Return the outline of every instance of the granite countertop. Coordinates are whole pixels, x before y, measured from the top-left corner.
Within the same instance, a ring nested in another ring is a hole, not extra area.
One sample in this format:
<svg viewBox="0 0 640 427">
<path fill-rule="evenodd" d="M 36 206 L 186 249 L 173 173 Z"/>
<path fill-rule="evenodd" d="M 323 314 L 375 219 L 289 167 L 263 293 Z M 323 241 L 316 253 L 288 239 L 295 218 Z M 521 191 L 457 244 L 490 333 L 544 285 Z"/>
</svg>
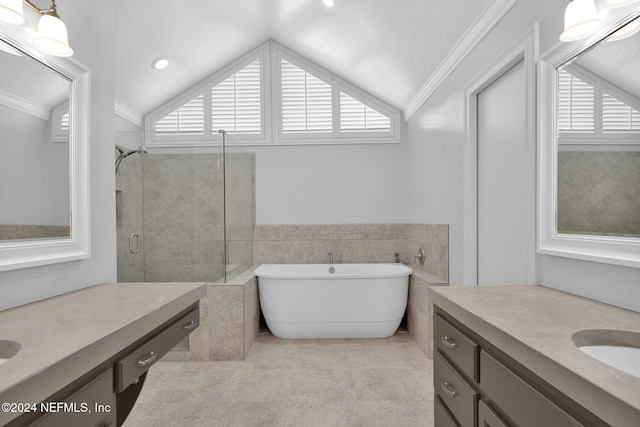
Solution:
<svg viewBox="0 0 640 427">
<path fill-rule="evenodd" d="M 560 391 L 613 426 L 637 426 L 640 419 L 640 378 L 615 369 L 584 354 L 573 342 L 574 333 L 584 330 L 618 330 L 640 333 L 640 313 L 630 311 L 540 286 L 504 286 L 500 287 L 437 287 L 428 289 L 431 302 L 458 319 L 462 323 L 516 360 Z"/>
<path fill-rule="evenodd" d="M 0 340 L 16 341 L 21 347 L 17 354 L 0 366 L 0 401 L 13 403 L 42 401 L 139 339 L 193 304 L 206 294 L 206 286 L 202 283 L 113 283 L 98 285 L 0 312 Z M 0 426 L 19 415 L 0 412 Z"/>
</svg>

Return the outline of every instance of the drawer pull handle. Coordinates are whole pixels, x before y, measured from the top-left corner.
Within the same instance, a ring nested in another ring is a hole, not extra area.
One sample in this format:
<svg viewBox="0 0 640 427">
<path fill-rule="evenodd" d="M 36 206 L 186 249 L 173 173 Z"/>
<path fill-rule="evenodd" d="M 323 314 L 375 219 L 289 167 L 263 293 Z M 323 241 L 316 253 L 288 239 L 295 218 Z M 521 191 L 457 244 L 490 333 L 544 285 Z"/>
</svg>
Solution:
<svg viewBox="0 0 640 427">
<path fill-rule="evenodd" d="M 442 388 L 445 393 L 447 393 L 450 397 L 454 398 L 458 396 L 458 394 L 456 391 L 452 390 L 449 388 L 449 384 L 448 382 L 444 382 L 442 385 Z"/>
<path fill-rule="evenodd" d="M 445 336 L 442 338 L 442 342 L 447 346 L 452 349 L 454 349 L 457 347 L 457 343 L 451 339 L 447 336 Z"/>
<path fill-rule="evenodd" d="M 196 326 L 196 322 L 194 321 L 190 321 L 189 323 L 185 324 L 183 328 L 184 328 L 185 331 L 188 331 L 192 329 Z"/>
<path fill-rule="evenodd" d="M 140 368 L 147 366 L 156 360 L 157 356 L 156 352 L 151 351 L 146 359 L 140 359 L 137 364 Z"/>
</svg>

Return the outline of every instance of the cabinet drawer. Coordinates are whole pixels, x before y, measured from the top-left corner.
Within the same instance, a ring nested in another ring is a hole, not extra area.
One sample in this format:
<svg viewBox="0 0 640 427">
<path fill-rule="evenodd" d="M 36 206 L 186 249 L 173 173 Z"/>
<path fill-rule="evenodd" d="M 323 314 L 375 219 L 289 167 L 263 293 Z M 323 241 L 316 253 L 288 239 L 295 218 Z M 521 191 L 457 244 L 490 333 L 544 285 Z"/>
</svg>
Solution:
<svg viewBox="0 0 640 427">
<path fill-rule="evenodd" d="M 509 427 L 498 415 L 494 413 L 492 409 L 486 405 L 486 403 L 481 400 L 479 403 L 478 410 L 479 427 Z"/>
<path fill-rule="evenodd" d="M 446 357 L 450 361 L 462 372 L 463 372 L 470 378 L 477 382 L 479 381 L 479 371 L 478 367 L 480 346 L 462 332 L 448 322 L 438 314 L 434 314 L 434 347 L 442 352 Z"/>
<path fill-rule="evenodd" d="M 465 381 L 445 359 L 438 350 L 434 355 L 434 398 L 440 398 L 461 426 L 476 426 L 477 403 L 480 395 Z"/>
<path fill-rule="evenodd" d="M 166 328 L 156 336 L 140 346 L 125 357 L 115 363 L 116 372 L 115 379 L 117 393 L 121 392 L 134 382 L 155 363 L 178 343 L 199 326 L 199 307 L 196 308 Z"/>
<path fill-rule="evenodd" d="M 61 404 L 54 402 L 50 413 L 39 418 L 31 424 L 32 426 L 45 427 L 76 426 L 100 426 L 115 425 L 116 421 L 115 395 L 113 391 L 113 369 L 108 369 L 68 398 Z"/>
<path fill-rule="evenodd" d="M 434 404 L 434 421 L 436 427 L 460 427 L 459 425 L 451 415 L 445 405 L 439 397 L 435 397 Z"/>
<path fill-rule="evenodd" d="M 496 403 L 497 407 L 507 409 L 509 418 L 520 427 L 536 427 L 543 426 L 566 427 L 583 426 L 581 424 L 525 382 L 515 374 L 483 350 L 480 355 L 481 383 L 482 390 Z"/>
</svg>

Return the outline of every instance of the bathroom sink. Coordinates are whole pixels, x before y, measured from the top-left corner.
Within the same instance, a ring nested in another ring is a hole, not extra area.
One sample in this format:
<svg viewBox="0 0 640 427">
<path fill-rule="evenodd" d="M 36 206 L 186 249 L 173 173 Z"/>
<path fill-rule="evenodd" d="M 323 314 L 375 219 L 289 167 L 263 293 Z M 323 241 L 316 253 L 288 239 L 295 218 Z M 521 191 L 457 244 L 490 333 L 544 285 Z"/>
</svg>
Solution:
<svg viewBox="0 0 640 427">
<path fill-rule="evenodd" d="M 608 330 L 586 330 L 574 334 L 573 341 L 580 350 L 586 354 L 610 366 L 640 378 L 640 333 L 624 331 Z"/>
<path fill-rule="evenodd" d="M 6 362 L 10 359 L 17 354 L 20 349 L 20 344 L 12 341 L 4 340 L 0 340 L 0 365 Z"/>
</svg>

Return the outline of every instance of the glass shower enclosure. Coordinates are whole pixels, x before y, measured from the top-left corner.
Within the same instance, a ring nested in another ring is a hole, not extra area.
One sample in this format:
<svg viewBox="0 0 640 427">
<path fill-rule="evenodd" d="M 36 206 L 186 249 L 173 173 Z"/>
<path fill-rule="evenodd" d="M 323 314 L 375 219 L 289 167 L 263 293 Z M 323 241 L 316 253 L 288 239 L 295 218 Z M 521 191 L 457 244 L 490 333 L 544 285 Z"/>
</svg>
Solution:
<svg viewBox="0 0 640 427">
<path fill-rule="evenodd" d="M 226 143 L 218 147 L 141 148 L 142 134 L 135 129 L 116 132 L 116 201 L 118 282 L 194 282 L 225 283 L 253 264 L 253 234 L 255 219 L 255 157 L 236 145 L 227 135 Z"/>
</svg>

